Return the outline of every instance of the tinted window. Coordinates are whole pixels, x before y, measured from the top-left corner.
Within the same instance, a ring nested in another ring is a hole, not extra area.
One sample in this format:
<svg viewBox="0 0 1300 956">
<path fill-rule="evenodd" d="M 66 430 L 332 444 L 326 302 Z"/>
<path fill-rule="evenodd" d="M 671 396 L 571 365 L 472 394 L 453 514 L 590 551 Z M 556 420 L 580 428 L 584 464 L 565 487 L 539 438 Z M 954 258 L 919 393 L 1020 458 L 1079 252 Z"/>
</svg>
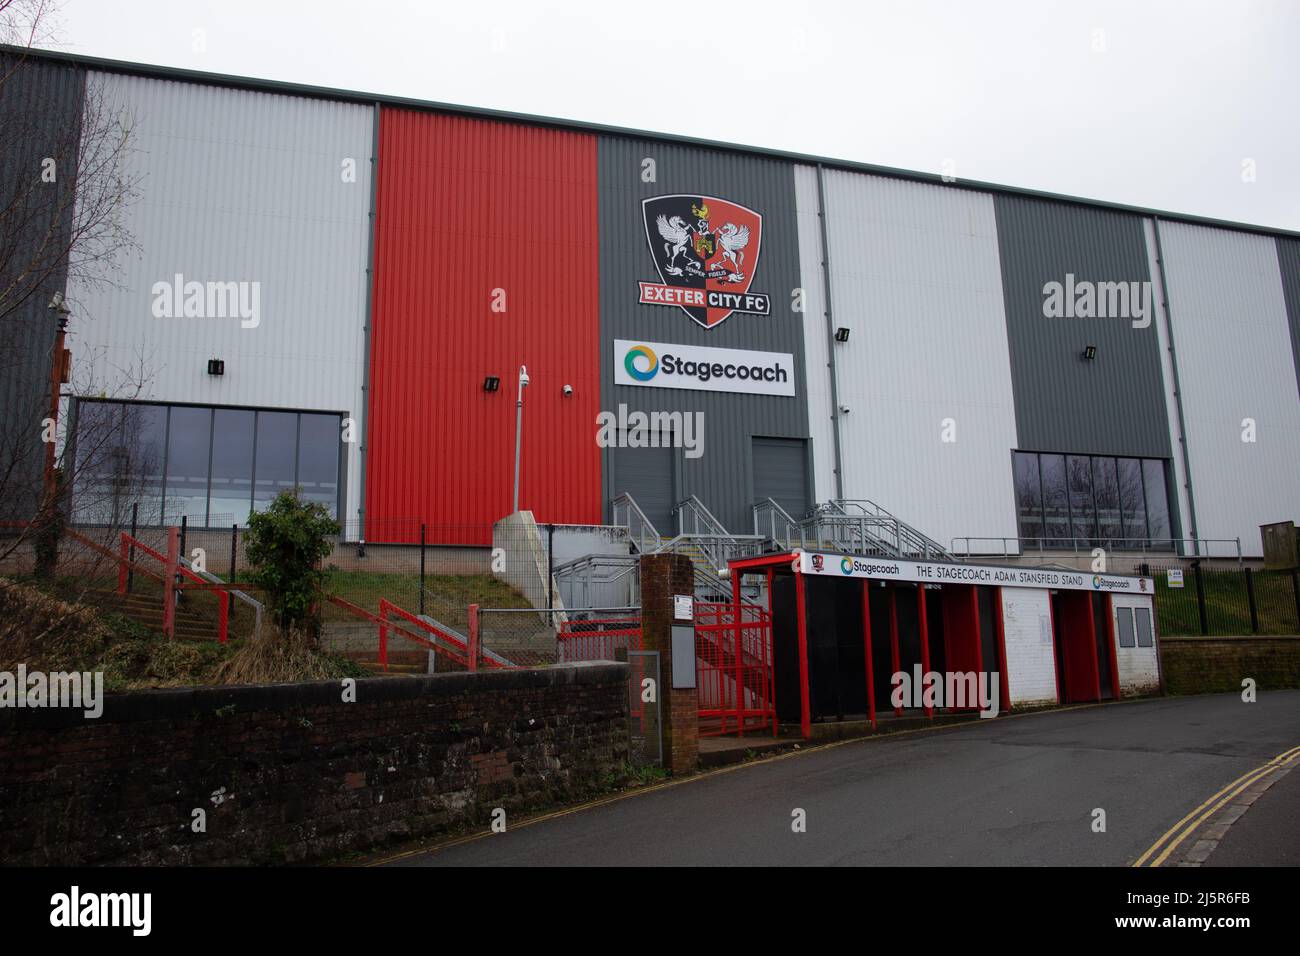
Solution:
<svg viewBox="0 0 1300 956">
<path fill-rule="evenodd" d="M 1061 455 L 1040 455 L 1045 530 L 1045 536 L 1049 539 L 1048 546 L 1065 547 L 1070 545 L 1069 499 L 1066 474 L 1065 458 Z"/>
<path fill-rule="evenodd" d="M 1037 455 L 1018 452 L 1014 456 L 1014 477 L 1018 506 L 1019 533 L 1022 538 L 1035 539 L 1043 537 L 1042 495 Z M 1030 541 L 1025 543 L 1025 547 L 1034 547 L 1038 542 Z"/>
<path fill-rule="evenodd" d="M 329 509 L 331 516 L 337 517 L 339 454 L 341 435 L 340 417 L 336 415 L 302 414 L 300 422 L 297 481 L 303 501 L 322 503 Z"/>
<path fill-rule="evenodd" d="M 166 408 L 159 406 L 93 402 L 81 402 L 77 410 L 73 508 L 74 522 L 91 524 L 107 524 L 124 528 L 130 525 L 133 506 L 138 506 L 138 522 L 143 525 L 157 525 L 161 516 L 163 460 L 166 436 Z"/>
<path fill-rule="evenodd" d="M 1145 495 L 1143 489 L 1141 462 L 1136 459 L 1123 458 L 1118 460 L 1119 497 L 1121 505 L 1124 534 L 1132 544 L 1136 544 L 1147 536 Z"/>
<path fill-rule="evenodd" d="M 1142 461 L 1147 512 L 1148 533 L 1153 542 L 1163 547 L 1172 548 L 1172 544 L 1167 540 L 1172 536 L 1166 488 L 1164 464 L 1163 460 L 1150 459 Z"/>
<path fill-rule="evenodd" d="M 254 488 L 254 510 L 263 510 L 280 492 L 294 489 L 298 416 L 294 413 L 264 412 L 257 413 L 256 440 L 256 476 Z"/>
<path fill-rule="evenodd" d="M 216 409 L 214 420 L 210 512 L 209 525 L 215 527 L 227 527 L 234 523 L 246 524 L 251 505 L 252 489 L 255 412 L 248 410 Z"/>
<path fill-rule="evenodd" d="M 1095 516 L 1090 459 L 1082 456 L 1070 456 L 1067 460 L 1072 536 L 1082 542 L 1089 540 L 1095 536 Z"/>
<path fill-rule="evenodd" d="M 1094 458 L 1093 463 L 1093 473 L 1098 531 L 1104 547 L 1114 547 L 1124 535 L 1119 496 L 1117 472 L 1115 458 Z"/>
<path fill-rule="evenodd" d="M 183 515 L 189 524 L 206 525 L 212 409 L 183 407 L 170 408 L 166 470 L 166 499 L 163 519 L 167 523 L 179 523 Z"/>
</svg>

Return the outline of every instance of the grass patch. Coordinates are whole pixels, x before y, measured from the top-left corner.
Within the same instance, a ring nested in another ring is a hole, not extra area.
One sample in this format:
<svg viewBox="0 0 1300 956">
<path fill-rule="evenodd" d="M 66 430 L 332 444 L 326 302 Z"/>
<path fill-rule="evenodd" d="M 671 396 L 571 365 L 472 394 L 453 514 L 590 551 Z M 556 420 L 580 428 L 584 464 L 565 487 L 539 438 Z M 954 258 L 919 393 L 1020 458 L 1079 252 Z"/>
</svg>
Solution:
<svg viewBox="0 0 1300 956">
<path fill-rule="evenodd" d="M 463 631 L 468 627 L 467 607 L 473 603 L 490 608 L 527 608 L 531 606 L 525 597 L 507 583 L 493 575 L 425 575 L 425 613 L 445 624 Z M 377 614 L 381 597 L 412 613 L 418 613 L 420 602 L 419 573 L 359 571 L 328 567 L 325 587 L 330 593 Z M 342 608 L 327 603 L 322 612 L 324 621 L 356 620 Z"/>
</svg>

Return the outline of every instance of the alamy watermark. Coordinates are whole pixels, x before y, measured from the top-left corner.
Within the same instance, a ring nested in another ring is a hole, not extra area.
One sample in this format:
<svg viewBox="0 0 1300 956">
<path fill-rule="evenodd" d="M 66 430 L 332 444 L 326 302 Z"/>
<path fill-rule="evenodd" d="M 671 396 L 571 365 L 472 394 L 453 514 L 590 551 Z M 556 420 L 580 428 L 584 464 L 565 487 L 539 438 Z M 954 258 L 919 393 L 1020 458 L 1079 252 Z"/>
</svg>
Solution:
<svg viewBox="0 0 1300 956">
<path fill-rule="evenodd" d="M 898 671 L 891 676 L 892 691 L 890 701 L 893 707 L 933 708 L 937 706 L 965 709 L 977 709 L 981 718 L 996 717 L 1000 710 L 1000 676 L 997 672 L 973 671 L 940 673 L 933 671 L 922 672 L 920 663 L 914 665 L 912 672 Z"/>
<path fill-rule="evenodd" d="M 0 708 L 59 708 L 82 709 L 87 719 L 98 719 L 103 713 L 103 672 L 56 672 L 28 671 L 25 664 L 20 664 L 16 672 L 0 671 Z"/>
<path fill-rule="evenodd" d="M 176 273 L 173 281 L 161 280 L 153 284 L 151 291 L 153 296 L 152 313 L 156 318 L 238 318 L 242 328 L 256 328 L 260 323 L 260 281 L 208 281 L 186 280 L 182 273 Z"/>
<path fill-rule="evenodd" d="M 684 449 L 684 457 L 691 460 L 701 457 L 704 452 L 704 412 L 659 411 L 647 412 L 635 410 L 629 412 L 627 405 L 621 403 L 616 411 L 601 411 L 597 416 L 597 444 L 603 448 L 613 447 L 642 448 L 678 447 Z"/>
<path fill-rule="evenodd" d="M 1050 318 L 1118 318 L 1130 320 L 1133 328 L 1145 328 L 1150 325 L 1152 310 L 1152 290 L 1150 281 L 1104 281 L 1076 280 L 1074 273 L 1067 273 L 1064 282 L 1050 281 L 1043 285 L 1043 316 Z"/>
</svg>

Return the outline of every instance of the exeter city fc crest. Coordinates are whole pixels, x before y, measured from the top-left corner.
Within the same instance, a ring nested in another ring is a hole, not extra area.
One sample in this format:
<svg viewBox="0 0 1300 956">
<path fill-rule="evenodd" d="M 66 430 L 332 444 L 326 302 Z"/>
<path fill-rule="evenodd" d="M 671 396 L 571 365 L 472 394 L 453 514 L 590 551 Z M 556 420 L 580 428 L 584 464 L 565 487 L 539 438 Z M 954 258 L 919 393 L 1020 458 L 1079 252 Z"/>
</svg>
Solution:
<svg viewBox="0 0 1300 956">
<path fill-rule="evenodd" d="M 762 234 L 762 215 L 744 206 L 717 197 L 679 194 L 643 199 L 643 219 L 650 251 L 662 283 L 640 281 L 640 304 L 678 306 L 704 328 L 714 328 L 734 312 L 769 315 L 768 295 L 750 291 L 751 281 L 758 265 Z"/>
</svg>

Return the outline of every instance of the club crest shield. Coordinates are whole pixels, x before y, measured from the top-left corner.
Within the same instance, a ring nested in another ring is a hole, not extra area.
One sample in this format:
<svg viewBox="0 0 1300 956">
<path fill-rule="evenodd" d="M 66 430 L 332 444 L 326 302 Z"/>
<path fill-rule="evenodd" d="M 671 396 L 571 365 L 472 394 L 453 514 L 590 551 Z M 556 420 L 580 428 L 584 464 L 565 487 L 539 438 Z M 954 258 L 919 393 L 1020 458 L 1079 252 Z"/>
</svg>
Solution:
<svg viewBox="0 0 1300 956">
<path fill-rule="evenodd" d="M 721 198 L 696 194 L 673 194 L 642 200 L 643 221 L 649 250 L 661 282 L 640 281 L 639 303 L 677 307 L 706 329 L 715 327 L 735 312 L 762 315 L 769 315 L 768 295 L 750 290 L 759 264 L 762 236 L 762 215 L 747 207 Z"/>
</svg>

